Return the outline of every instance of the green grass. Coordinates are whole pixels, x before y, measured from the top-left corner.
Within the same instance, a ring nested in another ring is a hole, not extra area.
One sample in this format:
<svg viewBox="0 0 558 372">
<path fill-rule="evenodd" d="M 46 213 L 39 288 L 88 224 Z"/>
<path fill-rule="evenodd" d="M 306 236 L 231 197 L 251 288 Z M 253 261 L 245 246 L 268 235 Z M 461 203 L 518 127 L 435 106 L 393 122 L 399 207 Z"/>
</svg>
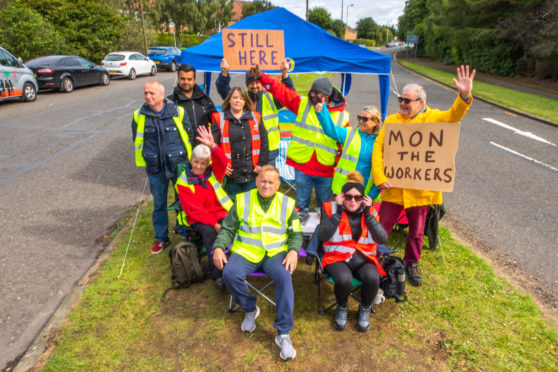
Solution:
<svg viewBox="0 0 558 372">
<path fill-rule="evenodd" d="M 316 311 L 316 286 L 313 282 L 313 268 L 300 261 L 293 278 L 295 289 L 295 326 L 291 335 L 298 354 L 296 359 L 288 363 L 279 363 L 278 349 L 273 343 L 274 330 L 272 325 L 275 312 L 271 306 L 260 300 L 261 313 L 254 333 L 247 335 L 239 330 L 243 314 L 242 310 L 232 314 L 226 312 L 229 298 L 226 293 L 215 290 L 210 281 L 194 285 L 187 289 L 169 292 L 163 301 L 161 294 L 170 284 L 168 249 L 157 257 L 149 254 L 153 233 L 150 220 L 152 204 L 149 204 L 140 214 L 121 279 L 117 280 L 129 236 L 125 234 L 94 280 L 85 290 L 54 342 L 52 354 L 43 369 L 48 371 L 135 370 L 332 370 L 376 369 L 399 370 L 474 370 L 549 371 L 558 369 L 558 336 L 554 325 L 546 322 L 532 300 L 512 287 L 506 280 L 495 276 L 491 267 L 467 248 L 454 241 L 446 229 L 441 229 L 441 240 L 447 266 L 442 259 L 440 251 L 432 252 L 425 247 L 421 264 L 425 284 L 419 288 L 407 286 L 409 301 L 401 305 L 389 300 L 378 306 L 378 313 L 372 316 L 372 329 L 363 335 L 356 330 L 356 301 L 351 302 L 350 323 L 344 332 L 335 331 L 332 326 L 333 311 L 321 317 Z M 334 298 L 331 286 L 326 286 L 328 301 Z M 398 240 L 401 236 L 393 233 L 391 239 Z"/>
<path fill-rule="evenodd" d="M 473 95 L 487 99 L 494 102 L 516 110 L 530 114 L 558 123 L 558 100 L 543 97 L 485 83 L 478 81 L 474 81 Z M 455 75 L 406 61 L 400 61 L 401 64 L 411 69 L 426 75 L 434 79 L 449 85 L 454 86 L 453 79 Z"/>
</svg>

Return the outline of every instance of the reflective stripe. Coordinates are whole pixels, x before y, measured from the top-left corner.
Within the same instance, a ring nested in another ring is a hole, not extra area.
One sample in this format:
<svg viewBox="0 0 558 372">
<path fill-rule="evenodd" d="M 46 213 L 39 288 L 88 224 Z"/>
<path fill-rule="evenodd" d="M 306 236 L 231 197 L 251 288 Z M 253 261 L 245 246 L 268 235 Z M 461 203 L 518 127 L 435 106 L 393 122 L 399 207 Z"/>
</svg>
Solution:
<svg viewBox="0 0 558 372">
<path fill-rule="evenodd" d="M 277 118 L 279 117 L 279 115 L 275 113 L 273 114 L 267 115 L 262 117 L 263 122 L 264 121 Z"/>
<path fill-rule="evenodd" d="M 268 130 L 266 131 L 269 133 L 276 131 L 277 131 L 281 130 L 277 127 L 273 127 Z"/>
<path fill-rule="evenodd" d="M 227 153 L 225 154 L 229 160 L 232 159 L 231 154 Z"/>
<path fill-rule="evenodd" d="M 257 135 L 253 135 L 252 138 L 254 140 L 260 140 L 260 136 L 258 133 Z"/>
<path fill-rule="evenodd" d="M 309 125 L 305 123 L 298 123 L 297 125 L 302 128 L 313 132 L 319 133 L 323 133 L 323 132 L 320 128 L 310 125 Z"/>
<path fill-rule="evenodd" d="M 249 237 L 238 235 L 237 235 L 235 239 L 236 240 L 240 242 L 248 244 L 262 248 L 264 248 L 263 243 L 261 240 L 257 240 Z M 287 244 L 287 240 L 284 240 L 279 242 L 267 245 L 267 250 L 271 250 L 274 249 L 279 248 Z"/>
<path fill-rule="evenodd" d="M 341 111 L 338 118 L 336 125 L 341 127 L 343 123 L 344 115 L 345 115 L 344 111 Z"/>
<path fill-rule="evenodd" d="M 247 233 L 257 233 L 264 232 L 278 234 L 284 234 L 288 231 L 284 228 L 276 228 L 268 226 L 256 226 L 252 227 L 248 225 L 244 224 L 243 225 L 239 227 L 239 229 Z"/>
<path fill-rule="evenodd" d="M 222 114 L 219 114 L 220 120 L 220 130 L 222 134 L 224 131 L 225 121 L 224 117 L 224 113 L 220 113 Z"/>
<path fill-rule="evenodd" d="M 281 203 L 281 211 L 280 220 L 281 226 L 286 226 L 287 222 L 287 215 L 288 197 L 285 195 L 284 194 Z"/>
<path fill-rule="evenodd" d="M 139 150 L 143 149 L 144 145 L 143 147 L 143 144 L 142 144 L 138 146 L 135 146 L 135 150 Z"/>
<path fill-rule="evenodd" d="M 375 242 L 372 237 L 371 237 L 369 233 L 368 236 L 364 238 L 359 239 L 358 243 L 363 244 L 373 244 Z"/>
<path fill-rule="evenodd" d="M 352 236 L 351 234 L 347 234 L 343 235 L 336 231 L 333 236 L 328 240 L 332 242 L 353 241 L 352 240 Z"/>
<path fill-rule="evenodd" d="M 225 137 L 221 139 L 221 142 L 224 143 L 229 143 L 230 141 L 231 140 L 227 137 Z"/>
<path fill-rule="evenodd" d="M 348 253 L 352 254 L 354 253 L 356 249 L 343 246 L 344 245 L 324 245 L 323 247 L 325 252 L 330 252 Z"/>
<path fill-rule="evenodd" d="M 337 149 L 330 148 L 321 144 L 309 141 L 306 140 L 296 136 L 292 136 L 291 141 L 297 142 L 304 145 L 311 147 L 317 147 L 329 153 L 336 155 L 337 153 Z"/>
<path fill-rule="evenodd" d="M 260 154 L 260 150 L 258 149 L 254 150 L 252 152 L 253 155 L 259 155 Z"/>
<path fill-rule="evenodd" d="M 137 132 L 136 135 L 137 138 L 144 138 L 144 133 L 142 132 Z"/>
</svg>

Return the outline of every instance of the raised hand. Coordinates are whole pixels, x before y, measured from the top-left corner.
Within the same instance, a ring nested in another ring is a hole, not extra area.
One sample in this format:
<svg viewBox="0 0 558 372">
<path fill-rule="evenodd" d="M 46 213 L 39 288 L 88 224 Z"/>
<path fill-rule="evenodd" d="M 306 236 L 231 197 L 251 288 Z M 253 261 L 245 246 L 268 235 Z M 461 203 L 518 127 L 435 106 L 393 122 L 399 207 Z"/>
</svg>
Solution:
<svg viewBox="0 0 558 372">
<path fill-rule="evenodd" d="M 453 79 L 456 87 L 461 96 L 464 101 L 468 101 L 473 87 L 473 81 L 476 71 L 474 68 L 471 73 L 468 65 L 466 66 L 462 65 L 457 68 L 457 75 L 458 79 Z"/>
<path fill-rule="evenodd" d="M 254 66 L 256 67 L 253 67 L 249 70 L 250 74 L 254 76 L 257 80 L 260 80 L 262 76 L 261 72 L 258 65 Z"/>
<path fill-rule="evenodd" d="M 364 206 L 369 207 L 371 207 L 373 203 L 373 201 L 371 197 L 367 195 L 366 194 L 363 198 L 363 202 Z"/>
<path fill-rule="evenodd" d="M 285 60 L 281 63 L 280 67 L 282 74 L 282 79 L 286 79 L 288 76 L 288 72 L 290 65 L 288 61 L 286 60 Z"/>
<path fill-rule="evenodd" d="M 343 205 L 344 197 L 344 193 L 340 193 L 335 196 L 335 201 L 337 205 Z"/>
<path fill-rule="evenodd" d="M 210 131 L 206 126 L 202 125 L 201 124 L 198 128 L 198 135 L 196 138 L 199 142 L 207 146 L 211 149 L 214 149 L 216 146 L 213 136 Z"/>
<path fill-rule="evenodd" d="M 317 113 L 321 112 L 325 103 L 326 97 L 322 97 L 321 102 L 318 102 L 314 107 L 316 113 Z"/>
<path fill-rule="evenodd" d="M 221 62 L 220 66 L 222 73 L 223 76 L 228 76 L 228 72 L 230 68 L 230 67 L 226 59 L 224 57 Z"/>
</svg>

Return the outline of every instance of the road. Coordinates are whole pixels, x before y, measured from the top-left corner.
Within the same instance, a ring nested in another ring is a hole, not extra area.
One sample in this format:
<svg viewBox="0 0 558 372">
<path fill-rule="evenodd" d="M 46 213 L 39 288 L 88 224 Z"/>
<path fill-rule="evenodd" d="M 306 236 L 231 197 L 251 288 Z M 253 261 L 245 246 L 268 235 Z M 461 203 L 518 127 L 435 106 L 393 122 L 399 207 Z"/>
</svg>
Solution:
<svg viewBox="0 0 558 372">
<path fill-rule="evenodd" d="M 94 87 L 79 89 L 70 94 L 52 93 L 40 94 L 36 103 L 0 103 L 0 242 L 0 282 L 0 368 L 25 350 L 75 283 L 94 262 L 103 247 L 99 241 L 121 217 L 144 197 L 145 173 L 134 166 L 130 124 L 132 112 L 143 102 L 142 85 L 151 78 L 140 78 L 136 81 L 115 80 L 107 87 Z M 558 218 L 558 128 L 514 116 L 476 100 L 462 124 L 455 191 L 445 195 L 448 218 L 461 234 L 482 245 L 484 250 L 515 264 L 542 283 L 545 291 L 558 293 L 558 273 L 554 269 L 558 262 L 558 230 L 555 225 Z M 393 75 L 398 91 L 405 83 L 418 82 L 425 86 L 430 107 L 449 108 L 457 93 L 411 74 L 393 65 Z M 377 77 L 358 75 L 347 98 L 349 111 L 353 120 L 364 105 L 379 104 Z M 156 77 L 169 91 L 174 81 L 174 73 L 159 73 Z M 398 111 L 394 94 L 390 98 L 388 114 Z M 232 84 L 243 84 L 243 77 L 235 77 Z M 427 284 L 429 273 L 423 273 Z"/>
</svg>

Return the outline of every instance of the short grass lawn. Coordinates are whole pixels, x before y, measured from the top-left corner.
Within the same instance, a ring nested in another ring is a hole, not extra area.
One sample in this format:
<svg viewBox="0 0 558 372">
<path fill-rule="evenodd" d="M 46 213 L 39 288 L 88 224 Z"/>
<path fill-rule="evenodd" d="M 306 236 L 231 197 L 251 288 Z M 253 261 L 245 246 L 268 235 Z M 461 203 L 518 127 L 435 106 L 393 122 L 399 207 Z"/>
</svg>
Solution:
<svg viewBox="0 0 558 372">
<path fill-rule="evenodd" d="M 475 80 L 473 90 L 473 95 L 481 97 L 502 105 L 558 123 L 558 100 L 543 97 L 485 83 Z M 454 86 L 453 79 L 455 75 L 420 65 L 406 61 L 399 61 L 402 65 L 446 84 Z"/>
<path fill-rule="evenodd" d="M 123 260 L 129 236 L 125 235 L 84 292 L 62 328 L 52 341 L 49 355 L 38 368 L 48 371 L 195 371 L 209 370 L 274 371 L 278 370 L 337 371 L 369 370 L 436 371 L 475 370 L 490 371 L 558 371 L 558 336 L 555 325 L 544 319 L 531 298 L 519 292 L 505 280 L 495 276 L 491 267 L 467 248 L 454 241 L 446 229 L 441 228 L 441 239 L 445 263 L 440 248 L 432 253 L 425 244 L 421 267 L 425 284 L 421 287 L 407 286 L 408 302 L 397 304 L 391 299 L 377 306 L 377 313 L 372 315 L 372 326 L 369 332 L 361 333 L 356 330 L 357 302 L 350 301 L 350 323 L 344 332 L 335 331 L 332 325 L 333 310 L 324 316 L 317 314 L 317 287 L 313 280 L 313 268 L 301 259 L 293 277 L 295 292 L 295 326 L 290 335 L 298 354 L 295 360 L 283 363 L 279 357 L 279 349 L 273 342 L 275 309 L 260 299 L 261 314 L 257 321 L 257 329 L 251 334 L 241 333 L 240 326 L 244 313 L 241 309 L 234 313 L 227 312 L 229 297 L 225 290 L 217 291 L 210 280 L 176 291 L 171 291 L 162 299 L 162 293 L 171 285 L 168 249 L 158 255 L 149 254 L 154 235 L 151 225 L 151 202 L 140 213 L 121 278 L 117 279 Z M 325 285 L 327 301 L 334 301 L 332 286 Z M 389 237 L 394 241 L 402 239 L 400 233 Z M 172 235 L 173 242 L 180 241 L 180 236 Z"/>
</svg>

